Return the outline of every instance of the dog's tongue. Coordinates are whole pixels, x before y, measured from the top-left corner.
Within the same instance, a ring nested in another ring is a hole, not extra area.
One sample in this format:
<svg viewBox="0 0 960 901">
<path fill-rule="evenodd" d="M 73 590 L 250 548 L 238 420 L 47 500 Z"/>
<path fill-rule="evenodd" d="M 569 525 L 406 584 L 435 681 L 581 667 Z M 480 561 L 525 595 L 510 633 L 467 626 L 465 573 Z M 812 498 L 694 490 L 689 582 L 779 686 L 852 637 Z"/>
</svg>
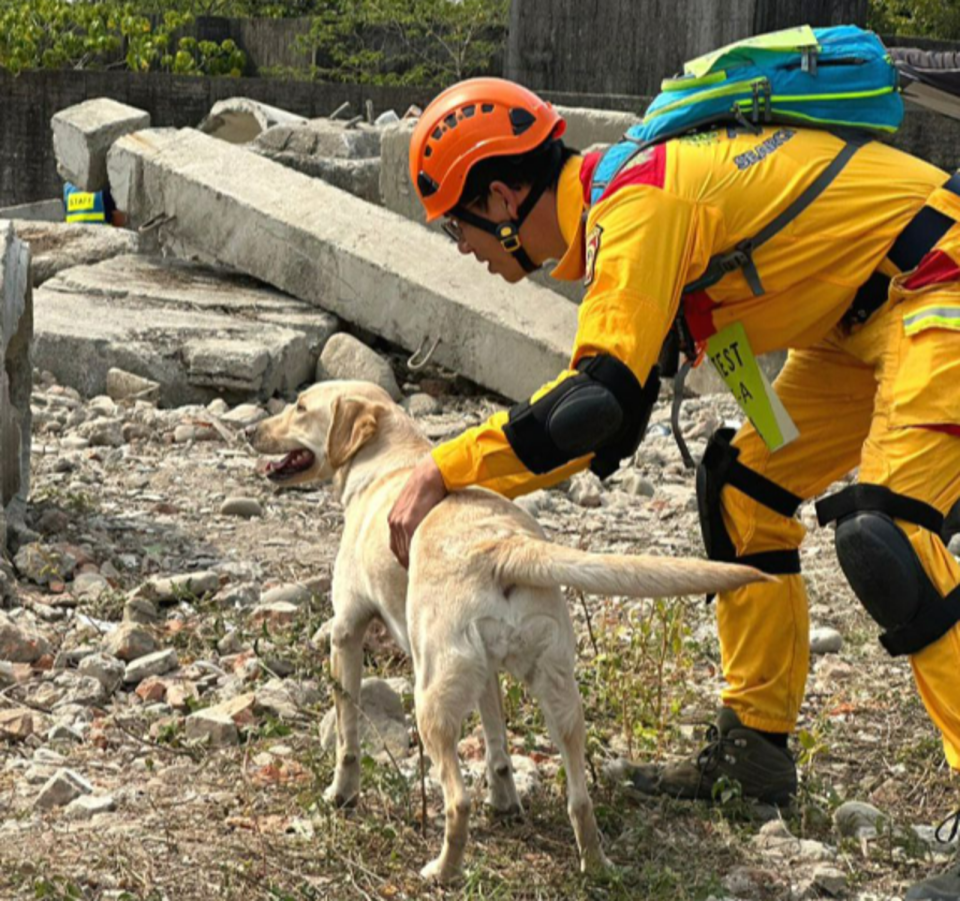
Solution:
<svg viewBox="0 0 960 901">
<path fill-rule="evenodd" d="M 279 461 L 268 462 L 265 469 L 266 475 L 270 478 L 286 478 L 309 469 L 314 463 L 314 455 L 311 451 L 304 449 L 299 449 L 289 453 Z"/>
</svg>

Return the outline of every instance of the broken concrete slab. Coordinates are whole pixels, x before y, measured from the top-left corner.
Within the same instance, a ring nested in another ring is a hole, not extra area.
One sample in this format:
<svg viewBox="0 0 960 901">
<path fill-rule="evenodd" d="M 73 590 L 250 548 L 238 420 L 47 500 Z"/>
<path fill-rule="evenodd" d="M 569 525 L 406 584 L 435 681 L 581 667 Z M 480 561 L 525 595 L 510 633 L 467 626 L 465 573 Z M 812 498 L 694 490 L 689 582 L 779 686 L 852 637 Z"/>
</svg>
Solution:
<svg viewBox="0 0 960 901">
<path fill-rule="evenodd" d="M 64 109 L 55 114 L 51 120 L 55 153 L 59 175 L 85 191 L 100 191 L 107 187 L 106 155 L 111 145 L 122 136 L 149 127 L 150 115 L 146 112 L 108 98 L 96 98 Z"/>
<path fill-rule="evenodd" d="M 8 528 L 22 525 L 30 479 L 31 417 L 30 399 L 32 388 L 33 295 L 30 280 L 30 247 L 18 238 L 10 221 L 0 219 L 0 556 L 6 547 Z"/>
<path fill-rule="evenodd" d="M 380 155 L 383 129 L 360 123 L 351 127 L 345 122 L 322 118 L 295 125 L 280 125 L 270 129 L 257 139 L 253 148 L 260 152 L 297 154 L 306 157 L 337 159 L 371 159 Z"/>
<path fill-rule="evenodd" d="M 176 255 L 212 259 L 244 271 L 295 296 L 334 313 L 411 351 L 427 349 L 439 338 L 432 360 L 512 399 L 524 398 L 567 365 L 576 329 L 576 309 L 552 293 L 527 283 L 509 286 L 494 278 L 478 279 L 476 262 L 453 252 L 447 239 L 327 185 L 191 129 L 175 133 L 147 131 L 121 139 L 110 152 L 111 174 L 117 162 L 137 179 L 141 189 L 129 195 L 137 206 L 129 211 L 139 221 L 168 216 L 158 230 L 163 246 Z"/>
<path fill-rule="evenodd" d="M 380 129 L 363 126 L 348 128 L 345 123 L 322 119 L 274 128 L 254 141 L 250 148 L 260 155 L 307 175 L 318 178 L 371 203 L 379 203 L 380 191 Z"/>
<path fill-rule="evenodd" d="M 568 146 L 578 150 L 584 150 L 594 144 L 609 144 L 617 142 L 622 138 L 627 129 L 641 120 L 642 115 L 627 112 L 578 107 L 556 106 L 557 112 L 565 119 L 566 127 L 563 139 Z"/>
<path fill-rule="evenodd" d="M 37 291 L 35 365 L 88 397 L 108 392 L 107 373 L 116 368 L 160 384 L 160 403 L 171 406 L 207 402 L 218 395 L 240 400 L 288 392 L 313 379 L 315 364 L 323 345 L 339 326 L 336 318 L 238 274 L 179 261 L 137 255 L 117 257 L 91 266 L 79 266 L 59 274 Z"/>
<path fill-rule="evenodd" d="M 0 219 L 40 221 L 47 222 L 64 222 L 64 206 L 61 197 L 48 200 L 17 205 L 0 209 Z"/>
<path fill-rule="evenodd" d="M 137 233 L 123 229 L 89 225 L 31 221 L 14 221 L 14 227 L 19 238 L 29 243 L 31 251 L 32 286 L 38 287 L 62 270 L 85 264 L 91 264 L 125 254 L 140 253 L 142 241 Z"/>
<path fill-rule="evenodd" d="M 221 140 L 236 144 L 245 144 L 257 138 L 260 134 L 277 125 L 297 126 L 305 124 L 308 120 L 303 117 L 252 99 L 243 97 L 233 97 L 216 102 L 207 117 L 199 124 L 199 131 Z"/>
</svg>

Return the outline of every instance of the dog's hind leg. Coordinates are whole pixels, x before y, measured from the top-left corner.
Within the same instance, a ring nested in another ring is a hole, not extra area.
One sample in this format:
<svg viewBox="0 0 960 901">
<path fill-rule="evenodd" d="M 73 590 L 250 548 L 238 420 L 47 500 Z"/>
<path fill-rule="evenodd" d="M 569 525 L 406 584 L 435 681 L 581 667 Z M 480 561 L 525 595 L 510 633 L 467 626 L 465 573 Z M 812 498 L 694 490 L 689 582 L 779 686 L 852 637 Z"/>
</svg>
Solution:
<svg viewBox="0 0 960 901">
<path fill-rule="evenodd" d="M 439 777 L 444 794 L 445 830 L 443 846 L 440 855 L 421 870 L 422 877 L 445 883 L 455 879 L 461 873 L 468 834 L 471 802 L 463 781 L 457 750 L 457 745 L 463 720 L 469 710 L 476 706 L 476 696 L 470 697 L 470 687 L 479 684 L 477 675 L 484 676 L 471 667 L 450 666 L 441 673 L 426 687 L 418 680 L 415 700 L 418 728 L 427 752 L 439 771 Z"/>
<path fill-rule="evenodd" d="M 520 813 L 521 805 L 515 786 L 507 742 L 499 680 L 497 673 L 491 670 L 479 701 L 479 706 L 485 738 L 487 779 L 489 791 L 487 801 L 489 805 L 497 814 L 512 815 Z"/>
<path fill-rule="evenodd" d="M 359 793 L 360 777 L 359 711 L 363 656 L 363 638 L 373 614 L 357 605 L 344 605 L 345 613 L 337 613 L 331 629 L 331 667 L 334 684 L 337 732 L 336 767 L 334 780 L 325 793 L 325 798 L 339 807 L 355 804 Z"/>
<path fill-rule="evenodd" d="M 550 734 L 560 750 L 566 772 L 568 795 L 568 812 L 575 834 L 579 850 L 581 870 L 587 872 L 610 865 L 601 848 L 600 837 L 587 787 L 585 761 L 586 734 L 580 697 L 573 670 L 574 661 L 548 651 L 538 661 L 530 680 L 531 692 L 541 704 Z"/>
</svg>

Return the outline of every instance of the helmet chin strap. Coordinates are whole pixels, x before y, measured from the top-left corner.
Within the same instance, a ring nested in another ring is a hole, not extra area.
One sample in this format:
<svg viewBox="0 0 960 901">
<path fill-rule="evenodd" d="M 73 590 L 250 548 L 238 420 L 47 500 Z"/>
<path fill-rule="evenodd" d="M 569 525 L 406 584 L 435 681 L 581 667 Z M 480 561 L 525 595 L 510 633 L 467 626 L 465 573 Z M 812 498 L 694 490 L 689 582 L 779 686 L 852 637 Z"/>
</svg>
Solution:
<svg viewBox="0 0 960 901">
<path fill-rule="evenodd" d="M 554 141 L 548 150 L 549 158 L 531 186 L 528 194 L 518 209 L 516 218 L 508 222 L 498 223 L 472 213 L 459 206 L 454 207 L 449 213 L 461 221 L 484 231 L 496 237 L 505 251 L 512 255 L 527 274 L 537 271 L 541 266 L 533 262 L 522 245 L 519 233 L 521 226 L 553 180 L 561 160 L 561 145 Z"/>
</svg>

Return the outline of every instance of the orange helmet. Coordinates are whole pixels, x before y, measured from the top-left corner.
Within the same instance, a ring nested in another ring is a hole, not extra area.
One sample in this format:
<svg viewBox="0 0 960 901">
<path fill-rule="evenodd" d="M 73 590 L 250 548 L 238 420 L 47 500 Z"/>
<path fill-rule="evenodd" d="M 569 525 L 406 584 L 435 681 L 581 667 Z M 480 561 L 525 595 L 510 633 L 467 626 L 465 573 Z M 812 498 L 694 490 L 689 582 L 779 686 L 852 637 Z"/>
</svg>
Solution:
<svg viewBox="0 0 960 901">
<path fill-rule="evenodd" d="M 413 134 L 410 150 L 410 173 L 430 222 L 449 212 L 459 201 L 470 169 L 478 162 L 486 158 L 519 154 L 532 150 L 551 138 L 560 137 L 565 130 L 565 122 L 551 105 L 526 88 L 505 79 L 485 77 L 463 81 L 445 90 L 432 101 L 423 113 Z"/>
</svg>

